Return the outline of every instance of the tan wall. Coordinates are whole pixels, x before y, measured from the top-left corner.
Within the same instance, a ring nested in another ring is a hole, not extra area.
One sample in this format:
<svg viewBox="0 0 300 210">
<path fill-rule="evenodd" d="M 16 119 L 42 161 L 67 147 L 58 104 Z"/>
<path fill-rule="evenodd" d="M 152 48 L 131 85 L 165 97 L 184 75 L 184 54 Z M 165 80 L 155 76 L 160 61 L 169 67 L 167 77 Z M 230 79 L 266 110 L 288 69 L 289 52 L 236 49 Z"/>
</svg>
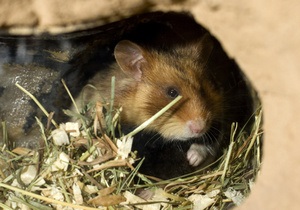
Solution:
<svg viewBox="0 0 300 210">
<path fill-rule="evenodd" d="M 300 98 L 299 94 L 300 68 L 300 1 L 296 0 L 285 1 L 279 0 L 268 1 L 256 0 L 249 1 L 231 0 L 224 1 L 218 0 L 188 0 L 175 4 L 170 0 L 150 0 L 146 1 L 136 0 L 112 0 L 108 1 L 88 0 L 83 1 L 75 0 L 67 0 L 63 1 L 57 0 L 22 0 L 0 0 L 0 27 L 13 27 L 11 32 L 18 32 L 28 33 L 33 32 L 31 26 L 36 26 L 34 33 L 43 30 L 49 30 L 53 32 L 58 32 L 65 29 L 57 27 L 61 24 L 67 25 L 68 30 L 73 30 L 77 27 L 83 27 L 78 23 L 95 21 L 100 24 L 119 19 L 127 16 L 145 11 L 162 10 L 179 10 L 183 8 L 190 11 L 200 23 L 207 27 L 221 42 L 229 54 L 236 59 L 259 92 L 263 102 L 265 114 L 265 133 L 264 160 L 263 167 L 252 193 L 243 205 L 237 209 L 246 210 L 275 209 L 283 210 L 299 209 L 300 187 L 300 144 L 299 140 L 300 132 Z"/>
</svg>

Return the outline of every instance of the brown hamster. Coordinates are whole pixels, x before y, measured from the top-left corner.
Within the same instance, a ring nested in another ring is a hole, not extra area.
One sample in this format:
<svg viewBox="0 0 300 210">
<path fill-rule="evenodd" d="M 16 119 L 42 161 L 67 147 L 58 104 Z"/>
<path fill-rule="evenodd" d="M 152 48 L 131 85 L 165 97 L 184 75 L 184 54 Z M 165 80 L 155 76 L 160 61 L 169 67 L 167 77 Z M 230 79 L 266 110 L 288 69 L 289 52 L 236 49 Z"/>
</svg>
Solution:
<svg viewBox="0 0 300 210">
<path fill-rule="evenodd" d="M 207 73 L 206 66 L 207 61 L 213 48 L 213 44 L 210 39 L 209 35 L 204 35 L 201 39 L 187 44 L 175 46 L 167 52 L 145 48 L 127 40 L 120 41 L 115 47 L 114 54 L 116 61 L 108 70 L 97 73 L 88 83 L 96 87 L 97 91 L 85 93 L 85 101 L 96 101 L 104 99 L 109 101 L 111 85 L 110 78 L 114 75 L 116 79 L 115 88 L 115 99 L 114 103 L 115 107 L 124 107 L 121 116 L 121 124 L 135 126 L 139 125 L 148 119 L 179 95 L 183 96 L 181 100 L 146 128 L 145 131 L 157 133 L 163 137 L 165 141 L 179 140 L 183 141 L 191 139 L 202 138 L 211 127 L 214 120 L 222 115 L 222 105 L 223 98 L 221 93 L 214 86 Z M 215 152 L 203 144 L 193 143 L 187 152 L 186 157 L 191 166 L 198 166 L 203 162 L 209 153 L 213 154 Z"/>
</svg>

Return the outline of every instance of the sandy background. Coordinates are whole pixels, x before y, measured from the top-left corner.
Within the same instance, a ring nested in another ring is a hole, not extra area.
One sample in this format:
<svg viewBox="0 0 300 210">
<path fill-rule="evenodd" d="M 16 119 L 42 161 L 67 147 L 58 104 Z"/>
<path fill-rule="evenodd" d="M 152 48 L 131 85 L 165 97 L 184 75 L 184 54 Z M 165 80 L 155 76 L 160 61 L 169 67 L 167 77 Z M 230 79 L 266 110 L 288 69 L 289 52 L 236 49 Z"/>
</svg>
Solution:
<svg viewBox="0 0 300 210">
<path fill-rule="evenodd" d="M 217 0 L 204 0 L 200 1 L 192 0 L 181 1 L 177 0 L 112 0 L 108 1 L 88 0 L 83 1 L 77 0 L 13 0 L 0 0 L 0 26 L 2 32 L 19 33 L 27 34 L 48 31 L 55 33 L 90 27 L 121 19 L 130 15 L 149 11 L 166 10 L 190 11 L 200 24 L 208 28 L 220 41 L 230 56 L 234 57 L 257 89 L 262 99 L 265 113 L 265 128 L 264 165 L 252 193 L 245 203 L 237 209 L 243 210 L 272 209 L 299 209 L 300 167 L 299 137 L 300 133 L 300 98 L 299 94 L 300 70 L 300 4 L 298 0 L 283 1 L 279 0 L 267 1 L 255 0 L 249 1 L 229 0 L 225 1 Z"/>
</svg>

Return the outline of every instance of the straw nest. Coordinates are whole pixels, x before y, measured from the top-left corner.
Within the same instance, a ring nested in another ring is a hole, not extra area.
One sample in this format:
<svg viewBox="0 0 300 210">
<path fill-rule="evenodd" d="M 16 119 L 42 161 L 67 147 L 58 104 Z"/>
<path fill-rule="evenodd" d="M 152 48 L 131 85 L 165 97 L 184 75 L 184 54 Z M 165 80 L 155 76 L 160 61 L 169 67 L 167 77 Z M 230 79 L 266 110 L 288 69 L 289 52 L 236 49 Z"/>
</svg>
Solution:
<svg viewBox="0 0 300 210">
<path fill-rule="evenodd" d="M 132 167 L 136 159 L 136 154 L 130 150 L 134 134 L 140 130 L 154 119 L 150 119 L 137 130 L 118 139 L 114 133 L 118 128 L 118 117 L 120 110 L 114 110 L 112 104 L 88 104 L 81 113 L 66 111 L 80 122 L 68 122 L 58 125 L 54 121 L 51 114 L 46 111 L 33 96 L 21 87 L 16 85 L 36 102 L 48 117 L 48 124 L 44 125 L 37 119 L 41 132 L 41 148 L 37 150 L 32 150 L 24 148 L 19 148 L 9 151 L 5 145 L 1 148 L 0 159 L 0 206 L 4 209 L 82 209 L 86 210 L 99 209 L 186 209 L 223 209 L 240 204 L 249 193 L 261 166 L 262 122 L 262 111 L 260 106 L 254 114 L 255 120 L 250 134 L 242 130 L 237 132 L 239 124 L 232 122 L 231 141 L 223 156 L 218 159 L 215 168 L 206 172 L 196 171 L 198 172 L 169 180 L 161 180 L 141 174 L 138 170 L 140 166 Z M 163 111 L 153 118 L 160 116 Z M 102 109 L 106 110 L 104 115 Z"/>
</svg>

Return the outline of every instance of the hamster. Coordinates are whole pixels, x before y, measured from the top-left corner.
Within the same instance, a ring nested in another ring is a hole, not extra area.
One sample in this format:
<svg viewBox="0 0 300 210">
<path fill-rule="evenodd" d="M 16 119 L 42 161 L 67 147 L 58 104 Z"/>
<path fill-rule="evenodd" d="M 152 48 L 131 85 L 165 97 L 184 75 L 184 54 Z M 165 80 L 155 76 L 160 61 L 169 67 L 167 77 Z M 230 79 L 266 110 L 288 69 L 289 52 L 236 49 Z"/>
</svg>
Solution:
<svg viewBox="0 0 300 210">
<path fill-rule="evenodd" d="M 115 61 L 109 68 L 104 71 L 98 72 L 88 83 L 96 87 L 97 91 L 85 92 L 85 101 L 110 101 L 111 77 L 115 75 L 115 93 L 114 104 L 115 108 L 122 107 L 121 118 L 121 126 L 130 127 L 135 127 L 147 120 L 179 95 L 183 98 L 146 128 L 143 132 L 148 135 L 151 134 L 159 136 L 166 142 L 182 141 L 183 142 L 193 140 L 195 143 L 190 144 L 185 156 L 188 163 L 191 167 L 197 167 L 205 163 L 210 155 L 210 163 L 216 154 L 215 148 L 203 143 L 203 141 L 197 142 L 197 139 L 206 138 L 210 141 L 214 141 L 209 132 L 212 128 L 215 121 L 222 118 L 222 110 L 223 96 L 212 80 L 206 65 L 211 53 L 213 49 L 213 43 L 210 38 L 210 35 L 206 34 L 199 39 L 188 43 L 174 45 L 171 49 L 165 51 L 144 47 L 128 40 L 123 40 L 116 44 L 114 51 Z"/>
</svg>

